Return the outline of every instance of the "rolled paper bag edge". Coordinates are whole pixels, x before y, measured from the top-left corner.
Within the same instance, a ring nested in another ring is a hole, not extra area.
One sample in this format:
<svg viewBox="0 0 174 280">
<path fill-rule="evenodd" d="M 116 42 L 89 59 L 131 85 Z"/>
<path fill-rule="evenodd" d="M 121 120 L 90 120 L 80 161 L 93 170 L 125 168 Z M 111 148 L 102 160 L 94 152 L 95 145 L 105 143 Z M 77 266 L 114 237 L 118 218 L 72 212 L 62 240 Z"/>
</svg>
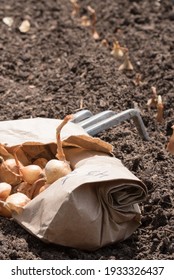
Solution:
<svg viewBox="0 0 174 280">
<path fill-rule="evenodd" d="M 139 180 L 122 179 L 120 178 L 121 179 L 110 181 L 105 183 L 105 182 L 100 183 L 101 187 L 97 190 L 99 191 L 101 196 L 106 202 L 109 206 L 114 208 L 115 209 L 125 209 L 125 207 L 129 206 L 136 203 L 139 203 L 145 200 L 147 195 L 147 189 L 144 183 Z"/>
</svg>

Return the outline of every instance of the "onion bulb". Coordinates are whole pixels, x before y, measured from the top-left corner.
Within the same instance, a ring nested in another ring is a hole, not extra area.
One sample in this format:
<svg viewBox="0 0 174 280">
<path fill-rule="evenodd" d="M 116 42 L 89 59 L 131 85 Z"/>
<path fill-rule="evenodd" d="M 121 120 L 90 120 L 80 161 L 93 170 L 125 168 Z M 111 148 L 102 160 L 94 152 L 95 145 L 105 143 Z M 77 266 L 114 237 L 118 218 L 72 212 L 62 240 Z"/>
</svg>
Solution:
<svg viewBox="0 0 174 280">
<path fill-rule="evenodd" d="M 12 155 L 7 151 L 6 146 L 0 143 L 0 155 L 3 156 L 4 160 L 11 158 L 12 158 Z"/>
<path fill-rule="evenodd" d="M 167 151 L 173 155 L 174 155 L 174 125 L 171 126 L 173 127 L 171 127 L 173 131 L 168 143 L 167 144 Z"/>
<path fill-rule="evenodd" d="M 39 194 L 45 190 L 50 186 L 50 184 L 46 184 L 44 185 L 39 189 L 39 193 L 37 194 Z"/>
<path fill-rule="evenodd" d="M 71 172 L 71 169 L 69 164 L 66 160 L 66 159 L 62 146 L 61 138 L 60 137 L 60 133 L 62 129 L 68 121 L 72 119 L 74 117 L 71 115 L 67 115 L 57 128 L 56 130 L 57 148 L 57 152 L 56 157 L 59 159 L 53 159 L 49 161 L 48 162 L 45 167 L 46 184 L 51 184 L 60 178 L 64 176 L 65 176 Z"/>
<path fill-rule="evenodd" d="M 124 52 L 128 50 L 127 49 L 120 46 L 119 42 L 117 41 L 113 43 L 113 48 L 111 52 L 111 54 L 115 56 L 117 58 L 122 58 L 124 56 Z"/>
<path fill-rule="evenodd" d="M 164 104 L 163 104 L 161 95 L 158 95 L 157 102 L 157 111 L 156 120 L 160 123 L 162 123 L 164 119 L 163 117 L 164 109 Z"/>
<path fill-rule="evenodd" d="M 7 159 L 5 162 L 6 166 L 13 172 L 19 174 L 18 172 L 18 168 L 16 164 L 16 162 L 14 158 L 10 158 L 12 159 Z M 23 165 L 19 162 L 19 163 L 21 166 Z"/>
<path fill-rule="evenodd" d="M 71 169 L 68 162 L 55 159 L 49 160 L 45 167 L 45 171 L 46 181 L 47 184 L 51 184 L 60 178 L 64 176 L 65 176 L 71 172 Z"/>
<path fill-rule="evenodd" d="M 20 169 L 21 174 L 22 172 L 23 180 L 29 184 L 32 184 L 37 180 L 43 176 L 43 172 L 41 168 L 37 165 L 30 165 L 20 168 Z"/>
<path fill-rule="evenodd" d="M 119 66 L 118 70 L 133 70 L 134 69 L 129 57 L 128 52 L 127 50 L 124 55 L 124 59 L 123 63 Z"/>
<path fill-rule="evenodd" d="M 31 200 L 33 191 L 33 187 L 32 185 L 27 183 L 28 182 L 22 182 L 13 189 L 14 191 L 13 193 L 19 192 L 24 194 L 27 195 Z"/>
<path fill-rule="evenodd" d="M 38 180 L 32 185 L 33 190 L 32 197 L 33 198 L 39 194 L 40 193 L 40 189 L 44 186 L 45 186 L 46 182 L 45 178 L 42 178 Z"/>
<path fill-rule="evenodd" d="M 9 184 L 5 182 L 1 182 L 3 183 L 0 183 L 0 200 L 1 200 L 5 201 L 10 194 L 12 189 L 12 186 Z"/>
<path fill-rule="evenodd" d="M 14 211 L 18 213 L 22 210 L 22 209 L 30 200 L 25 194 L 18 192 L 13 194 L 12 194 L 7 198 L 4 206 L 10 209 L 10 211 Z"/>
<path fill-rule="evenodd" d="M 27 182 L 27 183 L 32 185 L 34 182 L 43 176 L 43 172 L 40 166 L 32 164 L 33 165 L 21 166 L 16 154 L 17 149 L 16 151 L 15 149 L 13 153 L 16 163 L 17 167 L 18 167 L 19 172 L 23 179 L 23 181 Z"/>
<path fill-rule="evenodd" d="M 14 186 L 20 183 L 21 181 L 21 177 L 18 172 L 18 167 L 17 169 L 16 163 L 14 159 L 10 159 L 4 160 L 1 156 L 0 158 L 0 182 L 5 182 L 13 186 Z M 20 165 L 21 165 L 20 161 L 19 164 Z"/>
</svg>

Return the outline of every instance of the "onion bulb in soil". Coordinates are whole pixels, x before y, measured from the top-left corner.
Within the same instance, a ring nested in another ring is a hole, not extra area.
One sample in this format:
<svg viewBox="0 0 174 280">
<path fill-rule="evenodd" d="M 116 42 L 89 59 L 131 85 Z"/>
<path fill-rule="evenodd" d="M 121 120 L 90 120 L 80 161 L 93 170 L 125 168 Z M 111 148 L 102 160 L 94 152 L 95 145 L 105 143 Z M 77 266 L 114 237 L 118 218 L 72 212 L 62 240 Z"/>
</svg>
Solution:
<svg viewBox="0 0 174 280">
<path fill-rule="evenodd" d="M 1 182 L 3 183 L 0 183 L 0 200 L 5 201 L 10 194 L 12 189 L 12 186 L 9 184 L 5 182 Z"/>
<path fill-rule="evenodd" d="M 62 129 L 68 121 L 69 121 L 74 117 L 71 115 L 67 115 L 58 127 L 57 126 L 56 132 L 57 148 L 57 152 L 56 157 L 59 159 L 53 159 L 49 161 L 48 162 L 45 167 L 46 184 L 51 184 L 60 178 L 67 175 L 68 174 L 72 171 L 70 165 L 66 160 L 64 152 L 62 146 L 61 138 L 60 137 L 60 133 Z"/>
<path fill-rule="evenodd" d="M 30 201 L 30 197 L 29 199 L 25 194 L 18 192 L 13 194 L 12 194 L 9 196 L 7 198 L 5 202 L 4 206 L 11 211 L 16 211 L 14 212 L 20 213 L 20 212 L 25 205 Z"/>
<path fill-rule="evenodd" d="M 111 52 L 112 56 L 113 55 L 117 58 L 122 58 L 124 56 L 124 52 L 128 51 L 127 50 L 127 48 L 125 48 L 121 47 L 118 41 L 117 41 L 113 43 L 113 48 Z"/>
<path fill-rule="evenodd" d="M 173 131 L 172 130 L 172 134 L 170 138 L 168 143 L 167 144 L 167 150 L 170 154 L 174 155 L 174 125 L 171 126 L 173 127 L 171 127 Z"/>
<path fill-rule="evenodd" d="M 14 186 L 20 183 L 21 181 L 21 177 L 18 172 L 18 168 L 16 164 L 15 159 L 10 159 L 4 160 L 3 157 L 0 157 L 0 182 L 5 182 L 13 186 Z M 22 165 L 19 161 L 19 165 L 21 166 Z"/>
</svg>

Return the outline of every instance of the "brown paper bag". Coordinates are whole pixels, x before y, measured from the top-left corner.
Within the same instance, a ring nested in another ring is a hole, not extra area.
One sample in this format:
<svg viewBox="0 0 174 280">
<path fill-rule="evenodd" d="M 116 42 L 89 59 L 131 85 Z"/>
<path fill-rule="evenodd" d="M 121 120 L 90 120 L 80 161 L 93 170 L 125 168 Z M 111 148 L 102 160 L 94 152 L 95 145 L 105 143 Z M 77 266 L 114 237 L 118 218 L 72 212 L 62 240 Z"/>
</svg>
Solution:
<svg viewBox="0 0 174 280">
<path fill-rule="evenodd" d="M 67 160 L 69 160 L 73 169 L 71 173 L 55 182 L 48 188 L 28 203 L 24 208 L 22 213 L 18 214 L 14 213 L 13 216 L 18 223 L 22 225 L 25 229 L 44 241 L 77 248 L 89 250 L 95 250 L 103 246 L 128 238 L 136 229 L 139 225 L 141 215 L 138 203 L 142 201 L 146 196 L 147 192 L 145 185 L 135 176 L 117 159 L 112 156 L 112 146 L 109 144 L 97 138 L 90 137 L 80 126 L 69 122 L 63 129 L 61 135 Z M 55 132 L 60 120 L 46 119 L 39 118 L 23 120 L 0 122 L 0 144 L 8 143 L 7 150 L 21 144 L 21 157 L 31 161 L 44 153 L 48 158 L 54 155 L 56 151 L 55 136 Z"/>
</svg>

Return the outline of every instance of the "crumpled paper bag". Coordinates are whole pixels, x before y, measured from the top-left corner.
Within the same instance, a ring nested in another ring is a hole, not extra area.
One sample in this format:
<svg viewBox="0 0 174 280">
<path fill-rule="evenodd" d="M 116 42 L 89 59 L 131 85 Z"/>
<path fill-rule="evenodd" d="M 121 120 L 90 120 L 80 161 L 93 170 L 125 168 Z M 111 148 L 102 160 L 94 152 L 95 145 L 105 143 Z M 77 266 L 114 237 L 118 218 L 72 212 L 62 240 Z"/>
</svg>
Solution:
<svg viewBox="0 0 174 280">
<path fill-rule="evenodd" d="M 147 192 L 146 186 L 134 175 L 116 158 L 112 154 L 112 146 L 98 138 L 90 137 L 79 125 L 70 122 L 62 129 L 61 136 L 65 154 L 73 169 L 71 173 L 55 182 L 48 188 L 33 199 L 26 205 L 20 214 L 12 214 L 15 220 L 28 231 L 45 242 L 49 242 L 71 247 L 89 250 L 95 250 L 103 246 L 123 240 L 129 237 L 137 228 L 140 224 L 141 214 L 138 204 L 145 199 Z M 56 155 L 56 128 L 61 121 L 56 119 L 38 118 L 21 120 L 0 122 L 0 144 L 9 144 L 6 147 L 9 153 L 14 146 L 21 145 L 18 156 L 26 165 L 33 160 L 44 155 L 48 160 Z M 0 147 L 0 155 L 4 152 Z"/>
</svg>

